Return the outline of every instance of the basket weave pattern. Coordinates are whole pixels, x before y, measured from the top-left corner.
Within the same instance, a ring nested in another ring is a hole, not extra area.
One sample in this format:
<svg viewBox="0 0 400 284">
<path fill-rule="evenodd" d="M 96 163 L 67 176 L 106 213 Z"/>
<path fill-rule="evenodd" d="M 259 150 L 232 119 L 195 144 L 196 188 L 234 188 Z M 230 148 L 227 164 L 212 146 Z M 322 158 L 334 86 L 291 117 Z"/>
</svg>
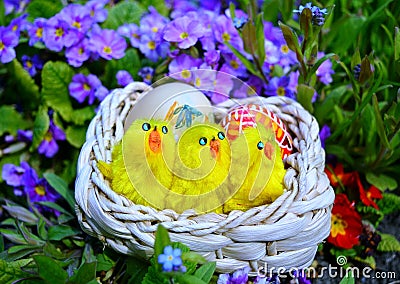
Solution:
<svg viewBox="0 0 400 284">
<path fill-rule="evenodd" d="M 210 261 L 216 261 L 218 272 L 230 272 L 248 265 L 255 271 L 260 267 L 274 268 L 283 267 L 289 269 L 293 267 L 302 268 L 308 267 L 313 261 L 318 245 L 329 235 L 331 210 L 334 199 L 334 193 L 324 172 L 325 160 L 325 152 L 321 146 L 317 121 L 298 103 L 286 97 L 278 97 L 262 98 L 263 102 L 284 122 L 292 133 L 294 153 L 287 157 L 286 162 L 288 169 L 284 179 L 285 193 L 271 204 L 252 208 L 246 212 L 234 211 L 227 215 L 220 215 L 213 213 L 198 215 L 192 209 L 179 214 L 169 209 L 161 211 L 146 206 L 133 204 L 130 200 L 114 192 L 97 167 L 97 161 L 102 160 L 110 163 L 113 146 L 123 138 L 124 121 L 138 97 L 152 88 L 143 83 L 135 82 L 122 89 L 115 89 L 101 104 L 98 112 L 91 122 L 86 134 L 86 141 L 81 150 L 77 168 L 77 177 L 75 186 L 76 210 L 79 222 L 86 233 L 96 237 L 120 253 L 137 255 L 148 258 L 153 254 L 154 236 L 158 224 L 162 224 L 170 233 L 171 240 L 184 243 Z M 217 122 L 236 103 L 254 103 L 258 96 L 234 101 L 230 100 L 218 105 L 215 113 Z"/>
</svg>

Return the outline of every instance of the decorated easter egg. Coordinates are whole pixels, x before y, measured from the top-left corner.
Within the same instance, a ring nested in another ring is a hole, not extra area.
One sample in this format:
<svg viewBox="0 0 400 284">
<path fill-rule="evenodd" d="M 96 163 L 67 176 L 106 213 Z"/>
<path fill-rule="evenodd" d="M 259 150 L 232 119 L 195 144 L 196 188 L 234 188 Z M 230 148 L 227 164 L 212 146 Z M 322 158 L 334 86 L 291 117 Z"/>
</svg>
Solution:
<svg viewBox="0 0 400 284">
<path fill-rule="evenodd" d="M 152 118 L 170 121 L 177 139 L 182 131 L 196 122 L 214 121 L 213 110 L 209 99 L 200 91 L 189 84 L 177 82 L 163 84 L 154 88 L 148 92 L 144 93 L 139 97 L 129 113 L 125 122 L 124 129 L 126 131 L 134 120 L 139 119 L 145 119 Z"/>
<path fill-rule="evenodd" d="M 220 124 L 226 131 L 227 139 L 234 140 L 239 136 L 246 127 L 254 127 L 261 124 L 268 128 L 273 128 L 275 133 L 275 139 L 281 150 L 281 154 L 283 159 L 292 153 L 293 149 L 293 145 L 291 136 L 282 120 L 267 108 L 257 104 L 246 104 L 232 108 L 225 117 L 221 120 Z"/>
</svg>

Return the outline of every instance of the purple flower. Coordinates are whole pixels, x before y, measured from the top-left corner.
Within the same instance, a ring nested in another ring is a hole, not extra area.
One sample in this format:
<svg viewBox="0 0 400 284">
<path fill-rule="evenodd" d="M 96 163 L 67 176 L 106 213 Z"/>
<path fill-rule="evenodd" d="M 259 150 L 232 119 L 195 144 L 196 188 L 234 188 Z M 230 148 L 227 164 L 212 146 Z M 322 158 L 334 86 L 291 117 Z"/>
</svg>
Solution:
<svg viewBox="0 0 400 284">
<path fill-rule="evenodd" d="M 50 201 L 55 201 L 59 198 L 59 194 L 52 188 L 44 178 L 39 178 L 36 172 L 33 168 L 29 167 L 25 172 L 23 176 L 23 181 L 24 189 L 25 193 L 29 196 L 31 202 Z"/>
<path fill-rule="evenodd" d="M 29 4 L 30 0 L 4 0 L 5 11 L 5 15 L 7 15 L 13 12 L 18 13 L 16 14 L 23 12 L 28 4 Z"/>
<path fill-rule="evenodd" d="M 65 55 L 68 60 L 68 62 L 71 66 L 76 67 L 80 67 L 83 63 L 84 62 L 89 59 L 91 53 L 90 51 L 89 44 L 89 40 L 85 37 L 83 40 L 72 46 L 66 49 Z"/>
<path fill-rule="evenodd" d="M 320 135 L 321 145 L 324 149 L 325 147 L 325 143 L 326 139 L 330 137 L 331 135 L 330 127 L 329 126 L 325 124 L 321 129 L 319 135 Z"/>
<path fill-rule="evenodd" d="M 204 53 L 205 58 L 205 62 L 209 65 L 212 66 L 216 64 L 217 64 L 220 59 L 220 51 L 218 50 L 209 50 Z"/>
<path fill-rule="evenodd" d="M 173 59 L 169 65 L 169 75 L 173 78 L 186 82 L 190 82 L 192 79 L 192 70 L 197 70 L 201 63 L 201 59 L 196 59 L 186 54 L 182 54 Z"/>
<path fill-rule="evenodd" d="M 216 40 L 221 43 L 229 43 L 237 49 L 239 50 L 243 50 L 243 43 L 237 30 L 234 26 L 231 19 L 229 18 L 224 15 L 219 15 L 216 19 L 213 26 L 214 28 L 214 35 Z M 222 46 L 220 49 L 228 51 L 230 51 L 229 47 Z"/>
<path fill-rule="evenodd" d="M 193 78 L 193 82 L 194 86 L 205 91 L 213 91 L 215 86 L 214 85 L 216 78 L 217 72 L 211 69 L 200 69 L 192 71 Z"/>
<path fill-rule="evenodd" d="M 103 7 L 110 1 L 106 0 L 91 0 L 85 4 L 85 9 L 89 11 L 89 14 L 93 21 L 98 23 L 103 22 L 107 19 L 108 11 Z"/>
<path fill-rule="evenodd" d="M 235 86 L 235 88 L 233 88 L 233 97 L 236 98 L 244 98 L 261 94 L 261 90 L 263 86 L 263 82 L 262 79 L 257 76 L 253 75 L 250 75 L 248 81 L 247 79 L 246 83 L 239 81 L 241 80 L 237 80 L 233 81 L 238 85 L 240 86 Z"/>
<path fill-rule="evenodd" d="M 69 4 L 59 13 L 59 17 L 60 17 L 66 22 L 67 22 L 70 28 L 77 31 L 78 38 L 77 41 L 79 41 L 83 38 L 85 34 L 90 28 L 92 24 L 92 19 L 87 8 L 81 5 L 77 4 Z"/>
<path fill-rule="evenodd" d="M 198 8 L 196 4 L 191 1 L 183 0 L 174 0 L 173 2 L 172 0 L 173 6 L 171 10 L 171 18 L 175 19 L 176 18 L 186 15 L 188 12 L 195 11 L 197 12 Z"/>
<path fill-rule="evenodd" d="M 265 94 L 268 96 L 284 96 L 289 97 L 294 99 L 295 98 L 293 92 L 288 88 L 290 80 L 290 78 L 286 76 L 282 76 L 284 77 L 274 77 L 270 80 L 268 85 L 265 88 Z"/>
<path fill-rule="evenodd" d="M 277 64 L 279 62 L 281 55 L 280 57 L 280 53 L 276 45 L 272 42 L 268 40 L 265 40 L 265 45 L 264 43 L 265 49 L 265 58 L 264 62 L 267 67 L 268 67 L 271 65 Z"/>
<path fill-rule="evenodd" d="M 163 253 L 163 254 L 158 255 L 157 262 L 162 265 L 162 270 L 166 272 L 176 271 L 181 270 L 183 262 L 182 261 L 181 257 L 182 253 L 181 249 L 177 248 L 171 248 L 173 247 L 169 245 L 164 248 Z"/>
<path fill-rule="evenodd" d="M 97 32 L 93 34 L 90 40 L 94 47 L 97 53 L 103 58 L 107 60 L 118 59 L 122 58 L 125 54 L 125 50 L 127 46 L 125 39 L 118 35 L 116 31 L 107 29 L 103 29 L 98 34 Z"/>
<path fill-rule="evenodd" d="M 141 41 L 139 47 L 140 51 L 150 60 L 154 62 L 155 62 L 160 58 L 164 58 L 167 54 L 169 46 L 169 43 L 164 41 L 158 40 L 157 41 L 157 36 L 154 34 L 145 34 L 141 36 Z"/>
<path fill-rule="evenodd" d="M 297 270 L 297 269 L 293 271 L 293 275 L 295 280 L 297 280 L 297 283 L 302 284 L 311 284 L 311 281 L 307 279 L 306 274 L 304 271 L 305 270 Z"/>
<path fill-rule="evenodd" d="M 127 86 L 130 83 L 134 81 L 131 75 L 128 71 L 124 70 L 121 70 L 117 72 L 116 76 L 118 84 L 123 87 Z"/>
<path fill-rule="evenodd" d="M 2 170 L 2 178 L 7 184 L 11 186 L 18 187 L 22 185 L 22 177 L 25 171 L 25 167 L 20 167 L 13 164 L 4 164 Z"/>
<path fill-rule="evenodd" d="M 258 275 L 255 280 L 254 283 L 255 284 L 279 284 L 281 283 L 279 278 L 277 274 L 273 274 L 273 275 L 269 277 L 265 276 L 267 275 L 263 276 Z"/>
<path fill-rule="evenodd" d="M 32 142 L 33 135 L 33 131 L 31 130 L 17 130 L 17 140 L 23 142 L 28 142 L 26 143 Z"/>
<path fill-rule="evenodd" d="M 153 76 L 154 76 L 154 69 L 151 67 L 146 66 L 142 68 L 141 68 L 138 73 L 139 76 L 142 77 L 143 81 L 147 84 L 151 84 Z"/>
<path fill-rule="evenodd" d="M 216 18 L 216 14 L 211 12 L 205 12 L 201 13 L 191 12 L 188 15 L 188 17 L 192 17 L 191 13 L 196 14 L 198 19 L 201 23 L 203 27 L 204 31 L 204 36 L 199 39 L 201 43 L 204 50 L 215 50 L 216 48 L 216 43 L 213 30 L 212 31 L 213 23 Z"/>
<path fill-rule="evenodd" d="M 78 30 L 70 29 L 69 25 L 66 21 L 55 16 L 51 18 L 47 21 L 44 29 L 43 40 L 47 48 L 51 49 L 50 50 L 58 52 L 61 51 L 64 46 L 69 47 L 75 44 L 80 39 Z"/>
<path fill-rule="evenodd" d="M 27 26 L 28 21 L 27 23 L 26 19 L 28 15 L 26 14 L 24 14 L 12 20 L 8 27 L 9 27 L 9 29 L 17 34 L 17 36 L 19 36 L 21 30 L 25 30 Z"/>
<path fill-rule="evenodd" d="M 21 58 L 24 69 L 29 73 L 31 77 L 35 76 L 37 74 L 37 70 L 41 70 L 43 67 L 43 63 L 38 54 L 36 54 L 31 57 L 26 55 L 23 55 L 22 58 Z"/>
<path fill-rule="evenodd" d="M 73 76 L 72 81 L 69 85 L 69 89 L 70 95 L 76 99 L 81 104 L 88 96 L 88 104 L 92 105 L 96 97 L 101 100 L 106 96 L 108 92 L 106 88 L 102 84 L 100 80 L 94 75 L 90 74 L 86 76 L 80 73 Z"/>
<path fill-rule="evenodd" d="M 140 31 L 139 27 L 135 24 L 131 23 L 127 24 L 125 24 L 119 27 L 117 31 L 121 36 L 127 37 L 130 41 L 131 45 L 136 48 L 138 48 L 140 44 Z"/>
<path fill-rule="evenodd" d="M 331 75 L 335 73 L 333 69 L 332 68 L 332 63 L 330 59 L 327 59 L 320 65 L 316 72 L 317 77 L 319 81 L 326 85 L 330 84 L 333 80 Z M 319 59 L 323 57 L 324 55 L 324 53 L 322 52 L 318 52 L 317 57 Z"/>
<path fill-rule="evenodd" d="M 15 58 L 16 54 L 15 50 L 14 49 L 18 44 L 19 39 L 17 35 L 9 29 L 4 27 L 0 27 L 0 62 L 2 63 L 6 63 L 10 62 Z"/>
<path fill-rule="evenodd" d="M 232 53 L 223 53 L 223 56 L 225 60 L 225 62 L 222 66 L 220 70 L 220 71 L 237 76 L 247 77 L 246 71 L 247 69 L 246 68 L 238 58 Z"/>
<path fill-rule="evenodd" d="M 39 145 L 38 150 L 39 153 L 44 155 L 49 158 L 51 158 L 58 152 L 59 148 L 57 141 L 61 141 L 66 139 L 65 133 L 58 127 L 56 126 L 52 120 L 50 120 L 50 123 L 49 128 L 42 141 Z"/>
<path fill-rule="evenodd" d="M 204 35 L 203 28 L 199 21 L 193 20 L 186 16 L 184 16 L 174 20 L 167 25 L 164 30 L 164 39 L 171 42 L 178 42 L 178 47 L 182 49 L 186 49 L 196 44 L 197 40 Z"/>
<path fill-rule="evenodd" d="M 214 82 L 213 81 L 214 89 L 210 92 L 208 92 L 208 95 L 213 103 L 213 104 L 217 104 L 225 101 L 230 98 L 230 93 L 233 88 L 234 84 L 234 77 L 233 76 L 223 72 L 217 72 Z"/>
<path fill-rule="evenodd" d="M 167 24 L 169 20 L 158 13 L 156 9 L 150 5 L 149 10 L 150 13 L 144 16 L 140 21 L 140 31 L 142 35 L 145 34 L 147 35 L 154 40 L 158 42 L 158 41 L 162 40 L 163 30 L 164 28 Z"/>
<path fill-rule="evenodd" d="M 291 72 L 289 75 L 290 80 L 289 81 L 288 88 L 291 92 L 296 93 L 297 93 L 298 82 L 298 78 L 299 78 L 300 73 L 298 70 L 294 72 Z"/>
<path fill-rule="evenodd" d="M 248 280 L 248 274 L 250 270 L 249 266 L 235 271 L 232 275 L 230 274 L 220 274 L 218 279 L 217 284 L 246 284 Z"/>
<path fill-rule="evenodd" d="M 44 18 L 36 18 L 33 23 L 28 25 L 29 45 L 32 46 L 38 41 L 43 42 L 43 34 L 46 23 L 47 20 Z"/>
</svg>

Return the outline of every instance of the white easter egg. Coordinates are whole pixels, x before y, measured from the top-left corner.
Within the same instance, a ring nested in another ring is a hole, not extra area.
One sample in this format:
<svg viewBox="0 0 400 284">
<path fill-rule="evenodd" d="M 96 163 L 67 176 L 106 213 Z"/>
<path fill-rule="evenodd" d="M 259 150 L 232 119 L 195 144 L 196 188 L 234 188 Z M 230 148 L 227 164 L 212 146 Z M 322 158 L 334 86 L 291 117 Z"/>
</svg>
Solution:
<svg viewBox="0 0 400 284">
<path fill-rule="evenodd" d="M 173 130 L 177 138 L 182 131 L 195 122 L 214 121 L 213 110 L 209 99 L 200 91 L 189 84 L 178 82 L 174 82 L 161 85 L 140 96 L 139 97 L 127 117 L 125 122 L 124 129 L 126 131 L 134 120 L 139 119 L 160 119 L 170 121 L 174 128 Z"/>
</svg>

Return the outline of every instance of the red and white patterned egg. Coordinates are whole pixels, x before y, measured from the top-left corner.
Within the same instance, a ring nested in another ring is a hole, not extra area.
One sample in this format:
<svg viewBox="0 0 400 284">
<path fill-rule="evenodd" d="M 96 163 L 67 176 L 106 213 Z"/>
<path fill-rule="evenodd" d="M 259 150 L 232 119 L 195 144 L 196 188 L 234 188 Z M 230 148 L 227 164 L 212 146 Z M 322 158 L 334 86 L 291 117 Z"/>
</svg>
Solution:
<svg viewBox="0 0 400 284">
<path fill-rule="evenodd" d="M 227 115 L 220 122 L 221 126 L 225 129 L 228 139 L 232 141 L 238 137 L 246 127 L 256 127 L 256 125 L 263 125 L 267 128 L 273 127 L 275 134 L 275 139 L 279 146 L 280 146 L 282 158 L 283 159 L 292 153 L 293 149 L 292 137 L 291 136 L 282 120 L 267 108 L 263 106 L 255 104 L 247 104 L 235 107 L 229 111 Z"/>
</svg>

